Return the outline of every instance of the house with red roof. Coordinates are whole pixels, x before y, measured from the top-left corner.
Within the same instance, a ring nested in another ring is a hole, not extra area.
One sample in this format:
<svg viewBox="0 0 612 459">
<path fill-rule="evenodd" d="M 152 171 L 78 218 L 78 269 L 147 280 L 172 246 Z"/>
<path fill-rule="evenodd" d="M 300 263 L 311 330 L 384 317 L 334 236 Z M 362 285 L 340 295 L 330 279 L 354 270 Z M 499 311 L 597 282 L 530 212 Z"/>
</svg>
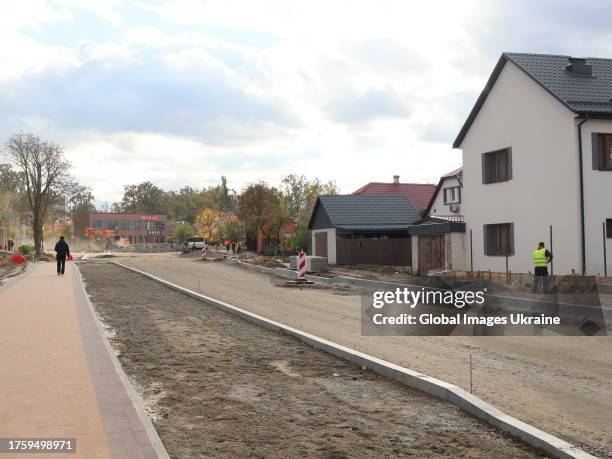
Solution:
<svg viewBox="0 0 612 459">
<path fill-rule="evenodd" d="M 356 190 L 353 194 L 357 195 L 372 196 L 404 196 L 408 198 L 416 209 L 422 214 L 427 208 L 436 189 L 435 184 L 400 183 L 400 175 L 394 175 L 392 183 L 378 182 L 371 182 Z"/>
</svg>

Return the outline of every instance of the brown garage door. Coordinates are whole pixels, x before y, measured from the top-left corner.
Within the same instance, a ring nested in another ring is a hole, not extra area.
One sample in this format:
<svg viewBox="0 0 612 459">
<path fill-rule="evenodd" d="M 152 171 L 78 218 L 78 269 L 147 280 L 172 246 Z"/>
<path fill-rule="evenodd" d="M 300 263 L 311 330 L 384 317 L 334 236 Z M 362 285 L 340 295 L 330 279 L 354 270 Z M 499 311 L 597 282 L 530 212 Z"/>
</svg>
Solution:
<svg viewBox="0 0 612 459">
<path fill-rule="evenodd" d="M 445 268 L 445 235 L 435 235 L 433 236 L 419 236 L 418 240 L 419 260 L 419 270 L 420 274 L 425 275 L 431 270 L 437 270 Z"/>
<path fill-rule="evenodd" d="M 336 242 L 337 250 L 337 264 L 354 265 L 360 264 L 367 265 L 398 266 L 411 266 L 411 238 L 378 239 L 349 239 L 337 238 Z"/>
<path fill-rule="evenodd" d="M 327 232 L 315 233 L 315 256 L 328 257 L 327 248 Z"/>
</svg>

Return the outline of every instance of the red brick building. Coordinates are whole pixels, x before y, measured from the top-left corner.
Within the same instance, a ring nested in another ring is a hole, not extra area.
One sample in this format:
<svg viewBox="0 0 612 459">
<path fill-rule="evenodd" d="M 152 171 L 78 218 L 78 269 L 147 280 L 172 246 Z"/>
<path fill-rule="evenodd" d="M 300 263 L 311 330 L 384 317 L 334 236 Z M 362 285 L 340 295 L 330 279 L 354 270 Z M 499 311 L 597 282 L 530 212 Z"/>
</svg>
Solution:
<svg viewBox="0 0 612 459">
<path fill-rule="evenodd" d="M 165 243 L 167 240 L 167 215 L 136 214 L 114 213 L 90 213 L 88 217 L 88 227 L 97 230 L 105 230 L 113 232 L 114 235 L 119 236 L 128 240 L 130 244 L 155 243 Z"/>
</svg>

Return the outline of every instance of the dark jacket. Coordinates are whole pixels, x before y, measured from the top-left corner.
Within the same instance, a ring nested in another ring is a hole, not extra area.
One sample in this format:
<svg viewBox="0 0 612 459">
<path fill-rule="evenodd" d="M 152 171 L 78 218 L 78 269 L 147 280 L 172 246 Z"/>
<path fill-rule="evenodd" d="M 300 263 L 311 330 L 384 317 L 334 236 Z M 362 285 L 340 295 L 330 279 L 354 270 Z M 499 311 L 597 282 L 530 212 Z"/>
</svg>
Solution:
<svg viewBox="0 0 612 459">
<path fill-rule="evenodd" d="M 66 240 L 59 240 L 56 244 L 54 249 L 57 254 L 57 257 L 62 257 L 62 258 L 70 255 L 70 251 L 69 246 L 65 241 Z"/>
</svg>

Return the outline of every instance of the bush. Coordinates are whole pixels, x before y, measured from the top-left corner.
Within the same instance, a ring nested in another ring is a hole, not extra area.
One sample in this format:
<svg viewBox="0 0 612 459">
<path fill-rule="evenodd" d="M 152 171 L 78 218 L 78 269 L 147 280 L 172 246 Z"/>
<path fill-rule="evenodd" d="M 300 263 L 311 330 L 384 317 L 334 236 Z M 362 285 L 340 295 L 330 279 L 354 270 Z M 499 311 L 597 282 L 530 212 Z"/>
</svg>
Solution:
<svg viewBox="0 0 612 459">
<path fill-rule="evenodd" d="M 174 228 L 172 236 L 173 240 L 182 245 L 184 241 L 189 237 L 193 236 L 195 233 L 194 229 L 191 224 L 186 223 L 182 223 L 184 224 L 179 224 Z"/>
<path fill-rule="evenodd" d="M 19 251 L 22 255 L 26 256 L 32 254 L 34 251 L 34 247 L 29 245 L 25 245 L 25 244 L 19 247 Z"/>
</svg>

